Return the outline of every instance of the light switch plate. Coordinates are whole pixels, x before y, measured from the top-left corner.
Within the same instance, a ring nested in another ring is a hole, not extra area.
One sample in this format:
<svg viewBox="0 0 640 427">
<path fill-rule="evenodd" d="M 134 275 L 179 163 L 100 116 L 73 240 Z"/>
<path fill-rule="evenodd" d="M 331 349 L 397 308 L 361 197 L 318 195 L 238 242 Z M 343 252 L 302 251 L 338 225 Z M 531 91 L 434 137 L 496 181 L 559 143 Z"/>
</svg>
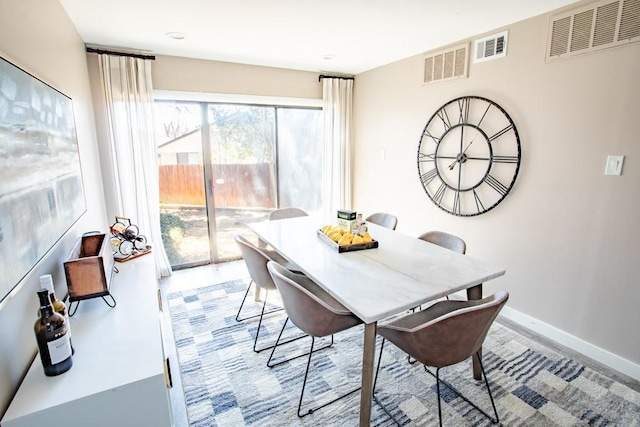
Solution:
<svg viewBox="0 0 640 427">
<path fill-rule="evenodd" d="M 614 155 L 609 155 L 607 159 L 605 170 L 605 175 L 621 175 L 622 168 L 624 160 L 624 156 Z"/>
</svg>

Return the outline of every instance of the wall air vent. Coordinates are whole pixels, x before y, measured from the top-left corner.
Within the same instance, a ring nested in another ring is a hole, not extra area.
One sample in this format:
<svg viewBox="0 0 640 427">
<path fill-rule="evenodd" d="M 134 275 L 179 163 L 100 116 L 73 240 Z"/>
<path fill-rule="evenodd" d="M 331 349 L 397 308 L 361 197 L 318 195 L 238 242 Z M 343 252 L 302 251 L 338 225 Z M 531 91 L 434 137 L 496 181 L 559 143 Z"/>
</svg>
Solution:
<svg viewBox="0 0 640 427">
<path fill-rule="evenodd" d="M 505 31 L 491 36 L 476 40 L 474 43 L 475 47 L 474 63 L 505 57 L 507 52 L 507 47 L 508 31 Z"/>
<path fill-rule="evenodd" d="M 423 84 L 434 83 L 447 80 L 468 77 L 468 57 L 469 45 L 466 43 L 461 45 L 455 46 L 438 52 L 426 54 L 424 58 L 424 63 Z"/>
<path fill-rule="evenodd" d="M 547 45 L 546 60 L 551 61 L 640 41 L 640 0 L 602 0 L 583 7 L 579 8 L 551 17 L 549 27 L 549 36 Z"/>
</svg>

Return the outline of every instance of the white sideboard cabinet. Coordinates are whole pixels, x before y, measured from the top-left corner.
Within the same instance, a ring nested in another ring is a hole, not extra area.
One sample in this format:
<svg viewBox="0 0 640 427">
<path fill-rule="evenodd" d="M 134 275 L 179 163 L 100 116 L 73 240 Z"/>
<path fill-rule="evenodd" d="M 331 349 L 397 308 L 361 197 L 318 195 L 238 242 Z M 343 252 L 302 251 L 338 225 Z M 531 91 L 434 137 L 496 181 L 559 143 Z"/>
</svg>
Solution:
<svg viewBox="0 0 640 427">
<path fill-rule="evenodd" d="M 58 376 L 45 377 L 39 355 L 35 359 L 0 424 L 4 427 L 50 426 L 71 427 L 151 426 L 156 427 L 173 426 L 168 389 L 170 383 L 167 360 L 164 355 L 159 308 L 159 297 L 153 257 L 149 255 L 116 265 L 120 272 L 114 274 L 110 290 L 118 304 L 112 309 L 100 298 L 83 300 L 71 320 L 72 340 L 75 350 L 72 369 Z"/>
</svg>

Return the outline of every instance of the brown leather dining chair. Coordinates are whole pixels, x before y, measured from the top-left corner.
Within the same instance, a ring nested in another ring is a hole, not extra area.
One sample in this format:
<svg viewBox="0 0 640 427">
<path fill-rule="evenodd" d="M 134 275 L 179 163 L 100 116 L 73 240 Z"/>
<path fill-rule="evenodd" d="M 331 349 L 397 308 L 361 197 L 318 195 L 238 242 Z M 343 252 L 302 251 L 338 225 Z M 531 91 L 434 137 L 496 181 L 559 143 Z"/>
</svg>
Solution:
<svg viewBox="0 0 640 427">
<path fill-rule="evenodd" d="M 280 293 L 286 313 L 293 324 L 311 337 L 311 344 L 307 363 L 297 411 L 298 417 L 304 417 L 334 402 L 360 390 L 360 386 L 317 407 L 303 412 L 302 407 L 303 399 L 311 361 L 314 350 L 315 338 L 325 337 L 361 324 L 361 320 L 309 278 L 303 275 L 292 272 L 274 262 L 268 262 L 268 269 Z M 275 343 L 279 345 L 280 335 Z M 282 330 L 286 327 L 285 323 Z"/>
<path fill-rule="evenodd" d="M 395 231 L 398 222 L 397 217 L 391 214 L 387 213 L 380 212 L 372 214 L 364 220 L 381 226 Z"/>
<path fill-rule="evenodd" d="M 424 233 L 417 238 L 437 245 L 454 251 L 462 254 L 466 254 L 466 245 L 465 241 L 461 238 L 452 234 L 440 231 L 429 231 Z"/>
<path fill-rule="evenodd" d="M 374 399 L 380 404 L 375 395 L 375 391 L 385 340 L 389 341 L 424 365 L 425 370 L 435 376 L 438 396 L 438 411 L 440 426 L 442 426 L 442 416 L 440 392 L 440 369 L 462 362 L 476 354 L 481 360 L 479 351 L 493 322 L 508 300 L 509 294 L 505 291 L 499 291 L 494 294 L 480 300 L 462 301 L 440 301 L 426 309 L 396 319 L 387 324 L 378 326 L 377 333 L 383 337 L 374 381 Z M 495 415 L 495 420 L 445 381 L 446 386 L 494 423 L 500 422 L 486 374 L 480 360 L 480 366 Z M 437 368 L 434 375 L 427 366 Z M 392 418 L 394 417 L 381 405 L 387 414 Z"/>
<path fill-rule="evenodd" d="M 272 210 L 269 214 L 269 220 L 271 221 L 297 217 L 308 216 L 308 213 L 304 209 L 295 207 L 286 207 L 284 208 L 279 208 Z M 259 239 L 258 242 L 258 248 L 264 248 L 268 246 L 265 242 Z M 259 297 L 259 293 L 257 293 L 257 297 Z"/>
<path fill-rule="evenodd" d="M 258 327 L 256 333 L 253 346 L 254 352 L 260 352 L 274 347 L 269 345 L 258 350 L 257 345 L 259 336 L 264 315 L 284 310 L 281 307 L 265 312 L 269 291 L 277 290 L 270 273 L 267 268 L 267 262 L 272 261 L 282 265 L 285 265 L 291 269 L 296 270 L 296 266 L 290 263 L 276 251 L 264 248 L 258 248 L 245 238 L 239 234 L 235 234 L 234 239 L 239 246 L 248 271 L 251 279 L 237 313 L 235 320 L 239 322 L 254 318 L 259 317 Z M 241 312 L 252 284 L 259 288 L 265 290 L 265 295 L 263 299 L 261 313 L 243 318 L 240 318 Z M 294 339 L 302 338 L 301 336 Z"/>
<path fill-rule="evenodd" d="M 304 210 L 300 208 L 294 207 L 284 207 L 286 208 L 281 208 L 271 211 L 269 216 L 269 220 L 277 220 L 297 217 L 308 216 L 308 213 Z"/>
</svg>

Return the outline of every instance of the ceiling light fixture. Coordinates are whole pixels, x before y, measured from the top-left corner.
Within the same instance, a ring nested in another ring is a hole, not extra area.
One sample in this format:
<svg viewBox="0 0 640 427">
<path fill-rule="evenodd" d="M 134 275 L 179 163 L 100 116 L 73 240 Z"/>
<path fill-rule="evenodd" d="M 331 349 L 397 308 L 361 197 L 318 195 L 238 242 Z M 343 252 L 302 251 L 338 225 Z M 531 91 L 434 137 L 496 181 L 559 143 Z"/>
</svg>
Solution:
<svg viewBox="0 0 640 427">
<path fill-rule="evenodd" d="M 185 38 L 185 34 L 180 32 L 167 32 L 165 35 L 170 38 L 177 40 L 181 40 Z"/>
<path fill-rule="evenodd" d="M 337 56 L 333 54 L 325 54 L 323 57 L 323 59 L 328 60 L 332 60 L 337 58 Z"/>
</svg>

